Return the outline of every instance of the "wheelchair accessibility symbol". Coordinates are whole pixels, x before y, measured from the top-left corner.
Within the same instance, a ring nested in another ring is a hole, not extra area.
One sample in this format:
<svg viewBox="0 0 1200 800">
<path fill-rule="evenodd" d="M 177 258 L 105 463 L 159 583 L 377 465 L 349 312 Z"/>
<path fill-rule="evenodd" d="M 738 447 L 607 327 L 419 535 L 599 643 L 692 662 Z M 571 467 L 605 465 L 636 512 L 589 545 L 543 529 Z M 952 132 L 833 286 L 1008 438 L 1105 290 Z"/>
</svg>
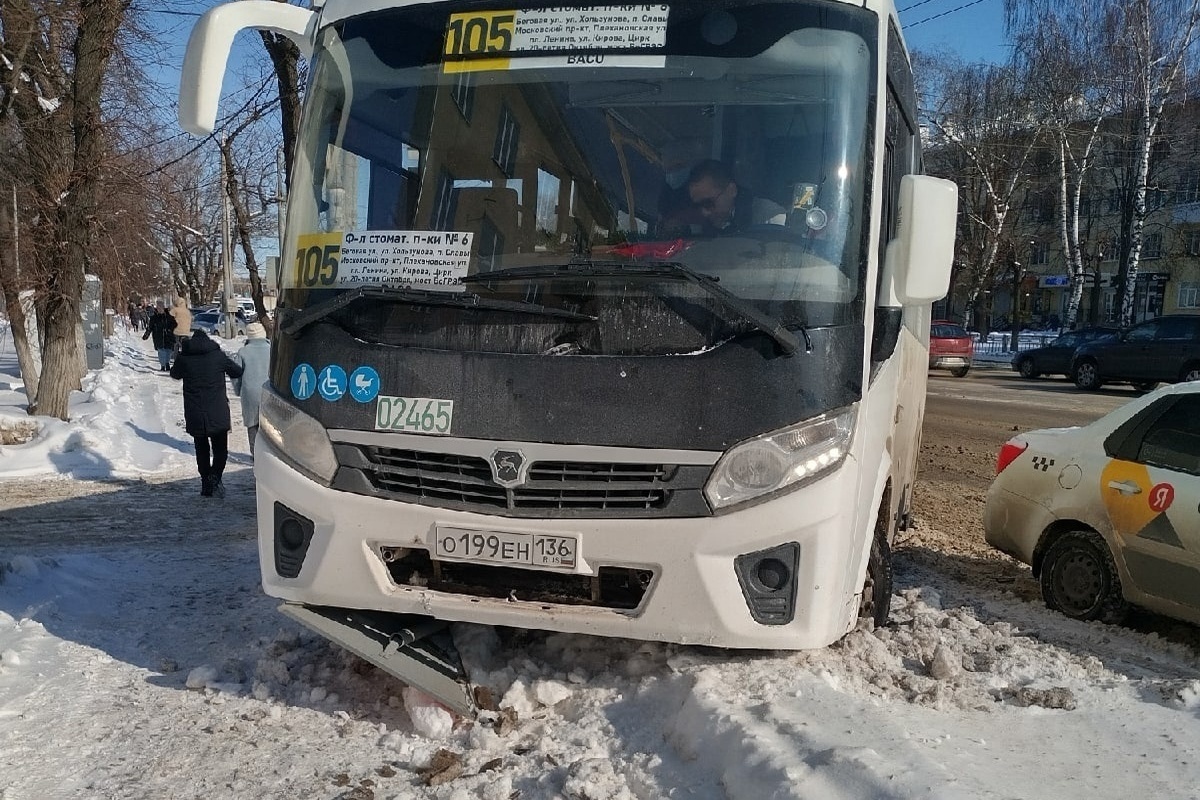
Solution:
<svg viewBox="0 0 1200 800">
<path fill-rule="evenodd" d="M 317 390 L 323 399 L 330 402 L 338 401 L 345 393 L 347 389 L 347 376 L 345 370 L 337 365 L 329 365 L 324 368 L 318 376 L 317 385 Z"/>
</svg>

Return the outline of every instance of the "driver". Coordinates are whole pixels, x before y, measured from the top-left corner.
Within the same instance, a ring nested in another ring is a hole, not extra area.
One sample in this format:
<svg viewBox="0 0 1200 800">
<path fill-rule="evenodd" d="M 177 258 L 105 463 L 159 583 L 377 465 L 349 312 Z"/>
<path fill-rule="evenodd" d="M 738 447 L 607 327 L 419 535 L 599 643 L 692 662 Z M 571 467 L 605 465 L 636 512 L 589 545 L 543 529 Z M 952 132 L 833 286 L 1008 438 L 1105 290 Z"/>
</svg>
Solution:
<svg viewBox="0 0 1200 800">
<path fill-rule="evenodd" d="M 722 162 L 712 159 L 699 162 L 691 171 L 686 184 L 688 196 L 693 207 L 700 217 L 705 233 L 729 233 L 750 226 L 767 224 L 786 225 L 787 213 L 785 208 L 765 198 L 756 197 L 734 180 L 731 169 Z"/>
</svg>

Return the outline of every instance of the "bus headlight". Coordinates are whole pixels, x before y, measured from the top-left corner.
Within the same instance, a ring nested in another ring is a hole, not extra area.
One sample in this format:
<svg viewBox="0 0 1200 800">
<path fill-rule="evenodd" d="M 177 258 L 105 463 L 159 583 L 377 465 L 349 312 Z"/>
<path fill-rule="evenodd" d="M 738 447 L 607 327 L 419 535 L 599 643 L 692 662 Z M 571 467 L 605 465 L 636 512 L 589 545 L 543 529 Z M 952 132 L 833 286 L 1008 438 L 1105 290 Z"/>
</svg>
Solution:
<svg viewBox="0 0 1200 800">
<path fill-rule="evenodd" d="M 845 458 L 853 432 L 856 413 L 855 406 L 828 413 L 796 425 L 742 443 L 729 450 L 718 462 L 705 488 L 705 495 L 715 510 L 789 488 L 796 488 L 832 470 Z"/>
<path fill-rule="evenodd" d="M 338 468 L 338 464 L 326 430 L 313 418 L 284 400 L 274 392 L 264 387 L 261 397 L 259 422 L 261 431 L 272 443 L 284 458 L 292 463 L 300 470 L 324 485 L 330 484 Z"/>
</svg>

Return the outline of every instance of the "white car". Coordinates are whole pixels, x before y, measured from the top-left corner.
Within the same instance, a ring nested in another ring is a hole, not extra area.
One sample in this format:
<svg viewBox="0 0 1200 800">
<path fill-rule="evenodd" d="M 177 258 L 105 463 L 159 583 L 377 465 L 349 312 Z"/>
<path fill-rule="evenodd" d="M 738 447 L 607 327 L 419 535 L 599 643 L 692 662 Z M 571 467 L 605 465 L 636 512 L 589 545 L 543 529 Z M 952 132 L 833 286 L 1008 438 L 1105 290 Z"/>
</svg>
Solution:
<svg viewBox="0 0 1200 800">
<path fill-rule="evenodd" d="M 1137 398 L 1087 426 L 1033 431 L 1017 435 L 1003 446 L 997 459 L 997 475 L 989 489 L 984 512 L 985 537 L 991 545 L 1032 567 L 1048 606 L 1076 619 L 1119 622 L 1131 604 L 1200 624 L 1200 382 L 1171 384 Z"/>
</svg>

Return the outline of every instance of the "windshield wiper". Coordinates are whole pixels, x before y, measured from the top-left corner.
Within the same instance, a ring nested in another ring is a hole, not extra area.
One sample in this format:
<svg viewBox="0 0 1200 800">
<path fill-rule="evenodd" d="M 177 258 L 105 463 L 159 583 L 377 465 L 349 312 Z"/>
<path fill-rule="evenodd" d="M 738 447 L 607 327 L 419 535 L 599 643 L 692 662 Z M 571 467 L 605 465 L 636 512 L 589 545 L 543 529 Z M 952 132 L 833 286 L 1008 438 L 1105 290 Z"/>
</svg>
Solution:
<svg viewBox="0 0 1200 800">
<path fill-rule="evenodd" d="M 464 294 L 382 286 L 359 286 L 329 300 L 296 313 L 282 329 L 286 334 L 294 336 L 308 326 L 361 299 L 393 300 L 417 305 L 446 306 L 458 308 L 495 310 L 529 314 L 572 321 L 596 322 L 596 317 L 564 309 L 556 309 L 525 301 L 485 298 L 474 295 L 468 296 Z"/>
<path fill-rule="evenodd" d="M 518 267 L 469 275 L 461 278 L 463 283 L 474 284 L 560 277 L 657 279 L 663 278 L 687 281 L 707 292 L 774 340 L 786 356 L 792 355 L 801 348 L 800 340 L 777 319 L 761 311 L 745 300 L 719 286 L 717 277 L 697 272 L 681 263 L 666 261 L 631 263 L 616 261 L 573 260 L 565 264 Z M 804 352 L 812 352 L 812 343 L 805 326 L 797 328 L 804 338 Z"/>
</svg>

